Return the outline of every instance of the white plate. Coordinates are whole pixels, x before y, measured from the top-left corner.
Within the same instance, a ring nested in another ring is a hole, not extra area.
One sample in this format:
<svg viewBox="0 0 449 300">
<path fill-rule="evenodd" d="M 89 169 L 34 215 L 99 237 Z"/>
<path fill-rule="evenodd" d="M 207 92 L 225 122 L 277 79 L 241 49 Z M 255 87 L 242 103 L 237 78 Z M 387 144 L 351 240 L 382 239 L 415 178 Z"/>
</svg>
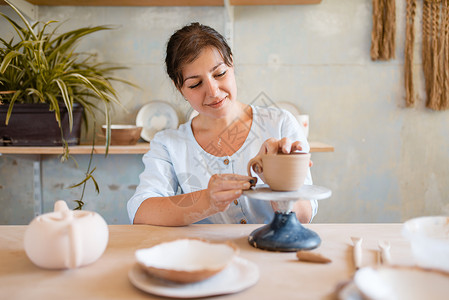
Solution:
<svg viewBox="0 0 449 300">
<path fill-rule="evenodd" d="M 355 280 L 346 285 L 338 294 L 340 299 L 344 300 L 357 299 L 365 299 L 364 296 L 370 299 L 377 296 L 383 299 L 405 299 L 409 300 L 422 299 L 426 299 L 439 300 L 448 299 L 449 289 L 449 274 L 447 273 L 415 267 L 405 267 L 384 266 L 377 268 L 366 267 L 357 271 L 355 275 Z M 365 295 L 360 291 L 365 291 L 365 293 L 370 293 L 373 295 Z"/>
<path fill-rule="evenodd" d="M 179 124 L 178 116 L 176 110 L 169 104 L 165 102 L 159 101 L 154 101 L 150 103 L 143 106 L 139 111 L 136 118 L 136 125 L 144 127 L 143 128 L 141 133 L 141 137 L 145 140 L 149 142 L 154 136 L 158 132 L 165 129 L 176 129 Z"/>
<path fill-rule="evenodd" d="M 129 279 L 133 285 L 142 290 L 151 294 L 168 297 L 179 298 L 194 298 L 228 294 L 239 292 L 255 284 L 259 278 L 259 271 L 257 265 L 247 260 L 237 256 L 229 264 L 223 271 L 205 280 L 199 282 L 188 284 L 180 284 L 162 280 L 147 274 L 141 267 L 136 264 L 128 273 Z"/>
<path fill-rule="evenodd" d="M 284 102 L 280 101 L 282 102 L 276 102 L 271 105 L 273 107 L 275 107 L 287 110 L 295 116 L 300 115 L 299 109 L 293 104 L 289 102 Z"/>
<path fill-rule="evenodd" d="M 295 201 L 300 199 L 303 200 L 314 200 L 312 199 L 320 200 L 325 199 L 330 197 L 332 193 L 330 189 L 324 187 L 313 185 L 303 185 L 299 190 L 295 191 L 274 191 L 270 189 L 267 185 L 259 185 L 248 190 L 243 191 L 243 194 L 250 198 L 259 200 L 272 201 Z"/>
</svg>

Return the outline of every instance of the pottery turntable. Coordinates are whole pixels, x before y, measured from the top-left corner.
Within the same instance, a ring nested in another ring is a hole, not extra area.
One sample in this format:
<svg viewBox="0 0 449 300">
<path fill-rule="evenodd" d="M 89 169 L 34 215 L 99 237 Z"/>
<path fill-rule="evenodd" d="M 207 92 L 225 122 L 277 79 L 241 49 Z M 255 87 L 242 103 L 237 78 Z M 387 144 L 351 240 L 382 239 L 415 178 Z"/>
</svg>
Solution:
<svg viewBox="0 0 449 300">
<path fill-rule="evenodd" d="M 274 214 L 272 222 L 261 227 L 253 231 L 248 238 L 248 242 L 256 248 L 273 251 L 291 252 L 301 250 L 308 250 L 313 249 L 319 246 L 321 242 L 319 235 L 313 231 L 304 227 L 298 220 L 295 212 L 292 211 L 293 206 L 296 201 L 312 200 L 313 199 L 320 200 L 325 199 L 330 197 L 332 193 L 330 189 L 324 187 L 313 185 L 304 185 L 299 189 L 295 191 L 273 191 L 266 185 L 260 185 L 244 192 L 244 195 L 253 200 L 270 201 L 278 202 L 279 208 Z"/>
</svg>

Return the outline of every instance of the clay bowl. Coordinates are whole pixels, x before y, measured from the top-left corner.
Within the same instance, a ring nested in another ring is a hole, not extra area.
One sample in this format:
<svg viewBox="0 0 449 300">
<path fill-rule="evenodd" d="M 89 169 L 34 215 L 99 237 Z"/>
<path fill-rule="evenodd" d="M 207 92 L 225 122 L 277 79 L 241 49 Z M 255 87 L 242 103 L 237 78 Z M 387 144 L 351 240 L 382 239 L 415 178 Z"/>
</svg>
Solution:
<svg viewBox="0 0 449 300">
<path fill-rule="evenodd" d="M 116 125 L 112 124 L 111 127 L 111 145 L 135 145 L 139 139 L 143 127 L 132 125 Z M 106 135 L 106 125 L 103 125 L 102 128 L 103 135 Z"/>
<path fill-rule="evenodd" d="M 353 284 L 349 283 L 347 287 L 339 293 L 339 299 L 397 299 L 418 300 L 423 299 L 442 300 L 447 298 L 449 274 L 441 271 L 423 268 L 416 266 L 383 265 L 374 267 L 365 267 L 358 270 L 354 276 Z"/>
<path fill-rule="evenodd" d="M 402 233 L 410 242 L 413 255 L 416 263 L 420 266 L 425 268 L 445 270 L 449 274 L 449 217 L 445 216 L 424 216 L 411 219 L 405 222 L 403 226 Z"/>
<path fill-rule="evenodd" d="M 179 283 L 192 283 L 207 279 L 221 271 L 230 263 L 237 251 L 237 247 L 230 243 L 211 243 L 206 241 L 195 239 L 179 239 L 174 241 L 162 243 L 150 248 L 142 249 L 136 251 L 135 256 L 139 265 L 150 275 L 163 279 Z"/>
</svg>

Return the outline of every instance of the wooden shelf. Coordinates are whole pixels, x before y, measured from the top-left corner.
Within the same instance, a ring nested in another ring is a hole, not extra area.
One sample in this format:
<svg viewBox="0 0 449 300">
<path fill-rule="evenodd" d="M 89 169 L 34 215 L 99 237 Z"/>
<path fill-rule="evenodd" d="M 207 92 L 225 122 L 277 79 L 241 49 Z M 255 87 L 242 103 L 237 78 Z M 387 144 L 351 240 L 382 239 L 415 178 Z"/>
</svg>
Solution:
<svg viewBox="0 0 449 300">
<path fill-rule="evenodd" d="M 8 146 L 0 146 L 0 154 L 53 154 L 58 155 L 62 154 L 62 147 L 30 147 Z M 109 150 L 109 154 L 145 154 L 150 148 L 150 143 L 137 143 L 136 145 L 128 146 L 110 146 Z M 311 141 L 310 144 L 311 148 L 311 152 L 334 152 L 334 147 L 330 145 L 320 142 L 315 142 Z M 91 154 L 91 145 L 80 145 L 78 146 L 70 146 L 70 154 Z M 105 154 L 105 146 L 95 146 L 94 154 Z"/>
<path fill-rule="evenodd" d="M 59 6 L 223 6 L 223 0 L 26 0 L 29 2 L 36 5 Z"/>
<path fill-rule="evenodd" d="M 230 4 L 233 5 L 237 6 L 252 5 L 299 5 L 314 4 L 318 4 L 322 2 L 322 0 L 230 0 Z"/>
<path fill-rule="evenodd" d="M 224 0 L 27 0 L 27 2 L 35 5 L 54 6 L 224 6 Z M 322 0 L 230 0 L 230 4 L 235 6 L 248 5 L 291 5 L 314 4 L 319 4 Z M 6 5 L 4 1 L 0 0 L 0 5 Z"/>
<path fill-rule="evenodd" d="M 321 142 L 313 141 L 309 141 L 310 148 L 310 152 L 334 152 L 334 147 L 325 143 Z"/>
<path fill-rule="evenodd" d="M 51 147 L 53 146 L 45 147 L 4 146 L 0 147 L 0 153 L 5 154 L 54 154 L 58 155 L 62 154 L 62 147 Z M 115 146 L 111 145 L 109 148 L 109 154 L 141 154 L 146 153 L 149 149 L 149 143 L 137 143 L 136 145 L 128 146 Z M 91 154 L 91 145 L 78 145 L 76 146 L 70 146 L 70 154 Z M 105 146 L 95 146 L 94 153 L 97 154 L 105 154 Z"/>
</svg>

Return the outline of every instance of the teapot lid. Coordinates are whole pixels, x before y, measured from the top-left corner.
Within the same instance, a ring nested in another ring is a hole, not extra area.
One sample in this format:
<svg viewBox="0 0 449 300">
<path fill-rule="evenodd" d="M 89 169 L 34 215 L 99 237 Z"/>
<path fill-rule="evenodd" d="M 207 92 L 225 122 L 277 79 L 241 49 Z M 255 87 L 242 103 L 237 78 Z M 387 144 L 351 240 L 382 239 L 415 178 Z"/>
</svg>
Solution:
<svg viewBox="0 0 449 300">
<path fill-rule="evenodd" d="M 49 213 L 39 216 L 38 219 L 40 221 L 46 220 L 51 221 L 56 221 L 56 222 L 60 221 L 69 222 L 73 221 L 74 218 L 80 218 L 88 216 L 93 214 L 92 212 L 82 211 L 84 212 L 80 211 L 74 212 L 75 211 L 69 209 L 66 202 L 63 200 L 59 200 L 55 202 L 54 207 L 54 212 Z"/>
</svg>

